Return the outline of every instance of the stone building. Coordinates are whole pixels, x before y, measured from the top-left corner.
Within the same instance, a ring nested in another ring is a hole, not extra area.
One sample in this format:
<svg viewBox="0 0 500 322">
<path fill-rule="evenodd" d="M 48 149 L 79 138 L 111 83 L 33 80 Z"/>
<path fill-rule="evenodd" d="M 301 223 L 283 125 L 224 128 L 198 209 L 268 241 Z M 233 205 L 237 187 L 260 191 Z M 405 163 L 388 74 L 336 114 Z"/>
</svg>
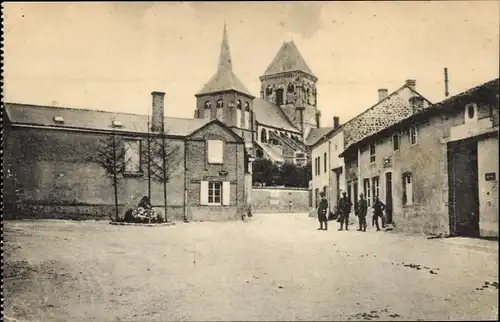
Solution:
<svg viewBox="0 0 500 322">
<path fill-rule="evenodd" d="M 89 156 L 95 154 L 97 141 L 113 134 L 121 138 L 127 147 L 124 157 L 127 161 L 124 176 L 119 191 L 120 215 L 124 213 L 125 209 L 136 205 L 143 195 L 148 195 L 147 164 L 143 152 L 147 147 L 148 137 L 158 138 L 163 122 L 166 130 L 168 146 L 175 151 L 175 156 L 170 165 L 170 180 L 167 185 L 168 220 L 220 220 L 241 218 L 246 206 L 245 176 L 248 170 L 245 158 L 245 148 L 243 139 L 219 120 L 169 118 L 164 116 L 164 93 L 153 92 L 153 107 L 150 130 L 148 127 L 150 116 L 89 110 L 6 103 L 4 122 L 4 169 L 16 180 L 19 191 L 17 198 L 15 191 L 5 191 L 4 200 L 7 205 L 17 202 L 25 215 L 48 218 L 59 217 L 70 218 L 101 217 L 108 218 L 108 214 L 113 212 L 114 203 L 112 186 L 104 171 L 97 163 L 89 161 Z M 151 199 L 154 207 L 163 212 L 163 183 L 153 179 L 151 183 Z"/>
<path fill-rule="evenodd" d="M 197 101 L 195 113 L 195 118 L 218 119 L 244 138 L 250 154 L 259 157 L 264 157 L 276 162 L 292 162 L 300 164 L 307 162 L 308 149 L 304 142 L 311 129 L 318 127 L 320 114 L 316 102 L 316 85 L 317 79 L 307 65 L 293 42 L 285 42 L 260 79 L 261 83 L 260 97 L 253 96 L 233 71 L 226 26 L 224 26 L 221 49 L 217 71 L 196 95 Z"/>
<path fill-rule="evenodd" d="M 331 211 L 333 211 L 338 202 L 342 191 L 345 191 L 345 179 L 344 160 L 338 155 L 343 151 L 344 145 L 343 130 L 338 117 L 334 117 L 333 123 L 333 127 L 324 127 L 312 129 L 309 134 L 306 143 L 311 148 L 312 171 L 311 189 L 313 198 L 312 207 L 316 209 L 320 200 L 319 193 L 323 192 L 329 203 Z"/>
<path fill-rule="evenodd" d="M 383 171 L 385 162 L 383 156 L 385 152 L 378 142 L 371 141 L 372 136 L 389 127 L 430 106 L 432 104 L 416 91 L 416 80 L 407 80 L 404 85 L 389 95 L 387 89 L 378 89 L 378 102 L 373 106 L 343 125 L 344 149 L 340 156 L 345 159 L 345 176 L 347 193 L 354 205 L 361 192 L 363 192 L 370 206 L 377 195 L 387 204 L 389 221 L 391 221 L 392 206 L 393 200 L 390 194 L 385 194 L 380 189 L 381 184 L 389 186 L 392 181 L 391 172 Z M 398 142 L 403 140 L 398 138 Z"/>
<path fill-rule="evenodd" d="M 395 229 L 412 233 L 437 234 L 468 236 L 498 236 L 498 97 L 499 81 L 496 79 L 449 98 L 439 103 L 417 111 L 398 121 L 387 125 L 368 135 L 346 140 L 350 143 L 344 153 L 350 186 L 354 191 L 356 179 L 360 184 L 360 188 L 372 203 L 373 195 L 379 195 L 380 199 L 388 205 L 387 220 L 394 223 Z"/>
</svg>

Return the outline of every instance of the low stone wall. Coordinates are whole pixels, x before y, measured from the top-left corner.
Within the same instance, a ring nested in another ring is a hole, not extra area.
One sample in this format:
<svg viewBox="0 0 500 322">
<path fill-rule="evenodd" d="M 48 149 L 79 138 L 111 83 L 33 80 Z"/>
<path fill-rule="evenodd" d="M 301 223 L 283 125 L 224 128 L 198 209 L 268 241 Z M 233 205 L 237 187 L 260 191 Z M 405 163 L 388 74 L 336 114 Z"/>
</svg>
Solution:
<svg viewBox="0 0 500 322">
<path fill-rule="evenodd" d="M 309 213 L 310 210 L 309 205 L 309 193 L 308 189 L 302 188 L 260 188 L 254 187 L 252 190 L 251 201 L 252 199 L 252 213 Z"/>
<path fill-rule="evenodd" d="M 9 220 L 14 219 L 50 219 L 91 220 L 108 220 L 115 217 L 115 205 L 69 204 L 62 204 L 58 205 L 39 203 L 23 203 L 18 206 L 16 210 L 12 205 L 7 205 L 4 209 L 3 219 Z M 184 211 L 182 206 L 168 206 L 167 214 L 169 221 L 180 221 L 184 219 Z M 119 217 L 123 218 L 127 210 L 135 206 L 125 204 L 119 206 Z M 164 207 L 155 205 L 153 209 L 164 218 Z"/>
</svg>

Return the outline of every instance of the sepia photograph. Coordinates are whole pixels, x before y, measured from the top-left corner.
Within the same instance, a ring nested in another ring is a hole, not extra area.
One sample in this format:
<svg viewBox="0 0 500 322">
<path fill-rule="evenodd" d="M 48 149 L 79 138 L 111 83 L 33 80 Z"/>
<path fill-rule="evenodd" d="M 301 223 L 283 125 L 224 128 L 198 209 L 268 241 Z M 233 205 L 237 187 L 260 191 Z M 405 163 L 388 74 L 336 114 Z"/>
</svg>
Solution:
<svg viewBox="0 0 500 322">
<path fill-rule="evenodd" d="M 499 283 L 499 170 L 500 0 L 470 1 L 355 1 L 15 2 L 2 2 L 2 321 L 31 321 L 498 321 Z"/>
</svg>

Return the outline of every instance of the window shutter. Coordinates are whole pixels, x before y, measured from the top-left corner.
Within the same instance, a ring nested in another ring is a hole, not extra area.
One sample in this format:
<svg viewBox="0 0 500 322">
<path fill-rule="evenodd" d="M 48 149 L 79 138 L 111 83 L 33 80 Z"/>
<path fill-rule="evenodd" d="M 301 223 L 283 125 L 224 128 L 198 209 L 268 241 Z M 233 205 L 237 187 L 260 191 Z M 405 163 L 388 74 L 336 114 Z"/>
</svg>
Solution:
<svg viewBox="0 0 500 322">
<path fill-rule="evenodd" d="M 208 181 L 201 181 L 200 184 L 200 205 L 208 205 Z"/>
<path fill-rule="evenodd" d="M 227 206 L 230 205 L 230 182 L 226 181 L 224 181 L 222 187 L 222 204 Z"/>
</svg>

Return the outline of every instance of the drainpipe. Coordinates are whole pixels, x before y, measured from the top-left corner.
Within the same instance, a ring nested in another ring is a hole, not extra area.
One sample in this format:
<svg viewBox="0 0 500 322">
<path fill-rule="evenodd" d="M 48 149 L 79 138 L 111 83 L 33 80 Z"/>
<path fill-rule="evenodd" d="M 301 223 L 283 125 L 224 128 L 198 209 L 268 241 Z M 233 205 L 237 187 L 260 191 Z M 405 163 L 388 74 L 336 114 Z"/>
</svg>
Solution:
<svg viewBox="0 0 500 322">
<path fill-rule="evenodd" d="M 184 200 L 183 204 L 184 212 L 184 222 L 188 222 L 187 213 L 187 140 L 184 140 Z"/>
<path fill-rule="evenodd" d="M 331 182 L 331 142 L 332 141 L 328 140 L 328 169 L 327 167 L 328 175 L 328 181 L 329 195 L 328 199 L 329 205 L 329 209 L 332 209 L 331 198 L 332 191 Z"/>
</svg>

